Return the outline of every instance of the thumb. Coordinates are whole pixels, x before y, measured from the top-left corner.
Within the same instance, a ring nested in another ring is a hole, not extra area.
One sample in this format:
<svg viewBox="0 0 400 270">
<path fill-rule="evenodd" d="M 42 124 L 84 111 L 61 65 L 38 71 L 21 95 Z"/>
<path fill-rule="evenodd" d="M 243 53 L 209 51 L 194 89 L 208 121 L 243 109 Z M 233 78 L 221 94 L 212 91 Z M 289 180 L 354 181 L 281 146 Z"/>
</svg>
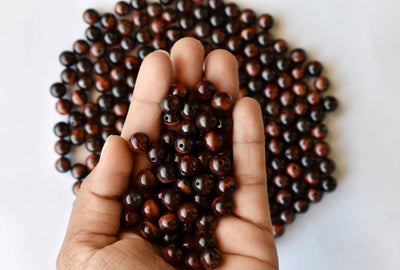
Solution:
<svg viewBox="0 0 400 270">
<path fill-rule="evenodd" d="M 115 240 L 115 236 L 119 231 L 121 211 L 122 208 L 119 199 L 127 188 L 129 184 L 130 177 L 133 166 L 133 153 L 129 150 L 128 142 L 121 137 L 117 136 L 110 136 L 104 145 L 98 165 L 84 181 L 78 193 L 71 215 L 66 237 L 68 238 L 74 235 L 79 235 L 79 239 L 91 243 L 96 243 L 97 249 L 102 247 L 99 241 L 104 242 L 104 236 L 108 236 Z M 111 243 L 107 240 L 103 245 L 104 246 Z"/>
</svg>

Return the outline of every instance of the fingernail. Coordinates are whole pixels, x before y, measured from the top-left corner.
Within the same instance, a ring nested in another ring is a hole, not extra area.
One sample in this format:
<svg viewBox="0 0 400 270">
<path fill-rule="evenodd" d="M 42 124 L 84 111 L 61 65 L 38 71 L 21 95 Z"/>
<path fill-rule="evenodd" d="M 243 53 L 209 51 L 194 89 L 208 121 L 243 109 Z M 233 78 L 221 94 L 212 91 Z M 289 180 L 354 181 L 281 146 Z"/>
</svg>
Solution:
<svg viewBox="0 0 400 270">
<path fill-rule="evenodd" d="M 158 52 L 159 52 L 164 54 L 168 56 L 169 58 L 170 54 L 165 50 L 159 49 L 155 51 Z"/>
</svg>

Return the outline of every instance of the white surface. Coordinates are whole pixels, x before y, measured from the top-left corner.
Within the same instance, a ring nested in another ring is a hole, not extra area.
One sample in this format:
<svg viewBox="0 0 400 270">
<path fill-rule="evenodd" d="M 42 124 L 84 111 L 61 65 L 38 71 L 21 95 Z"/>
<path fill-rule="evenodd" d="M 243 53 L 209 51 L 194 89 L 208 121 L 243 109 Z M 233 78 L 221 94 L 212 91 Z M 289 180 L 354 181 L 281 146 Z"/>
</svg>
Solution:
<svg viewBox="0 0 400 270">
<path fill-rule="evenodd" d="M 399 213 L 400 167 L 400 93 L 398 77 L 400 59 L 399 2 L 392 0 L 346 0 L 327 1 L 313 0 L 294 1 L 290 0 L 240 0 L 241 7 L 255 8 L 259 13 L 270 12 L 277 22 L 273 32 L 275 36 L 285 38 L 291 47 L 304 47 L 310 57 L 322 61 L 333 84 L 331 92 L 342 102 L 340 111 L 329 117 L 330 139 L 335 160 L 339 168 L 336 175 L 340 182 L 336 192 L 326 195 L 320 203 L 312 206 L 307 214 L 298 217 L 293 225 L 288 226 L 284 236 L 277 241 L 281 269 L 398 269 L 400 262 L 400 217 Z M 70 176 L 57 173 L 53 168 L 56 157 L 52 147 L 56 140 L 51 127 L 62 118 L 54 111 L 55 99 L 49 95 L 49 86 L 58 79 L 62 66 L 57 62 L 61 50 L 70 49 L 74 40 L 83 36 L 85 26 L 81 19 L 82 10 L 94 6 L 103 11 L 110 10 L 116 1 L 108 0 L 39 0 L 23 1 L 2 1 L 0 12 L 0 172 L 0 269 L 54 269 L 55 260 L 62 242 L 74 197 L 70 190 L 73 181 Z"/>
</svg>

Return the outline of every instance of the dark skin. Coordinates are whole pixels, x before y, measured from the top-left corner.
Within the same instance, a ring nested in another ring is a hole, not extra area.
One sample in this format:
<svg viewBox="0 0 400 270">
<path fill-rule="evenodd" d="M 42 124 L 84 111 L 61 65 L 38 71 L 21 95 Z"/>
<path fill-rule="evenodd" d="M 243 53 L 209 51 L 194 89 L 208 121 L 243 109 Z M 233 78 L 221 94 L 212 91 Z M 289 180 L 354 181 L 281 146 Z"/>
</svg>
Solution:
<svg viewBox="0 0 400 270">
<path fill-rule="evenodd" d="M 265 166 L 264 132 L 261 111 L 257 102 L 249 98 L 239 98 L 237 63 L 235 57 L 225 50 L 214 50 L 205 59 L 203 47 L 196 39 L 184 38 L 177 42 L 172 49 L 170 56 L 161 52 L 154 52 L 144 60 L 139 72 L 133 97 L 121 136 L 110 136 L 104 146 L 99 164 L 84 181 L 79 191 L 74 205 L 65 239 L 57 260 L 57 269 L 135 269 L 139 270 L 176 269 L 163 260 L 157 249 L 135 232 L 120 231 L 120 221 L 121 209 L 120 198 L 128 186 L 131 176 L 150 165 L 143 154 L 133 154 L 129 148 L 127 140 L 131 134 L 141 131 L 148 134 L 152 142 L 157 141 L 159 135 L 161 111 L 159 104 L 161 98 L 167 94 L 170 85 L 174 82 L 181 82 L 192 88 L 203 76 L 214 84 L 218 90 L 230 93 L 236 100 L 233 112 L 234 127 L 233 132 L 234 174 L 238 187 L 233 199 L 234 207 L 233 215 L 220 219 L 215 234 L 223 259 L 220 269 L 238 269 L 267 270 L 278 269 L 278 261 L 269 212 Z M 205 63 L 205 71 L 203 75 L 203 63 Z"/>
</svg>

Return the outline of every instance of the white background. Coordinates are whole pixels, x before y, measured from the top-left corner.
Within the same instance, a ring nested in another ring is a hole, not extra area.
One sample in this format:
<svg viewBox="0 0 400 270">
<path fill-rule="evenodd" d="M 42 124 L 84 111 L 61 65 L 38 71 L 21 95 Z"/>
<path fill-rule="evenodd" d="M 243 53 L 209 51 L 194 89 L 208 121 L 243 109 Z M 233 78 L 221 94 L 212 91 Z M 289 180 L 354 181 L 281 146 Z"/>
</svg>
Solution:
<svg viewBox="0 0 400 270">
<path fill-rule="evenodd" d="M 290 0 L 237 0 L 241 6 L 273 14 L 277 22 L 273 32 L 275 36 L 285 38 L 291 47 L 304 47 L 311 58 L 321 60 L 332 83 L 331 93 L 340 98 L 341 110 L 328 118 L 333 156 L 338 166 L 336 176 L 339 180 L 338 190 L 331 194 L 327 194 L 321 202 L 311 207 L 308 213 L 297 217 L 295 223 L 287 227 L 285 234 L 277 240 L 281 269 L 399 269 L 400 261 L 400 176 L 400 102 L 399 75 L 400 59 L 399 2 L 394 0 L 337 0 L 333 1 L 309 0 L 296 1 Z M 71 49 L 73 41 L 82 36 L 86 26 L 81 19 L 83 9 L 94 7 L 104 11 L 111 10 L 116 0 L 36 0 L 8 1 L 2 0 L 0 11 L 0 238 L 0 269 L 54 269 L 56 257 L 62 242 L 74 198 L 71 192 L 73 180 L 69 174 L 61 175 L 53 169 L 56 158 L 53 148 L 56 139 L 52 131 L 52 126 L 62 118 L 54 111 L 55 99 L 49 95 L 49 86 L 58 79 L 62 68 L 58 61 L 60 51 Z"/>
</svg>

